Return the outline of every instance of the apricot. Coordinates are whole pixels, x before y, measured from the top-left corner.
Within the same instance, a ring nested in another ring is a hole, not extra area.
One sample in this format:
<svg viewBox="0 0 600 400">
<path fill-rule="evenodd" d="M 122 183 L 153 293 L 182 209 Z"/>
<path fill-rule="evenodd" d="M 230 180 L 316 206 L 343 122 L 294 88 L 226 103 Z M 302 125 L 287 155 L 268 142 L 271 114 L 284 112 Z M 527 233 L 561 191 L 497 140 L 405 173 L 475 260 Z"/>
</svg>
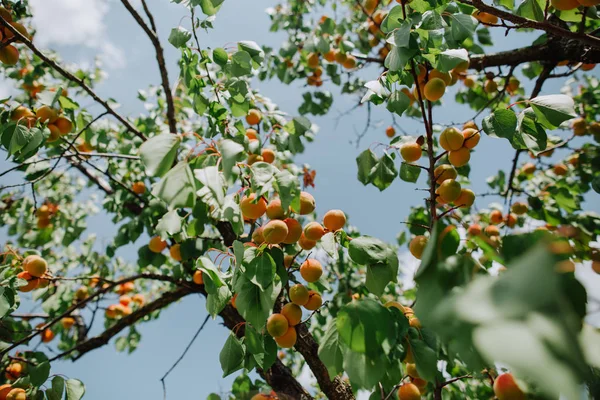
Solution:
<svg viewBox="0 0 600 400">
<path fill-rule="evenodd" d="M 106 318 L 110 319 L 114 319 L 117 318 L 118 314 L 117 306 L 113 304 L 111 305 L 110 305 L 106 308 L 105 313 Z"/>
<path fill-rule="evenodd" d="M 511 211 L 517 215 L 521 215 L 525 214 L 528 210 L 528 205 L 522 202 L 516 202 L 512 205 L 511 210 Z"/>
<path fill-rule="evenodd" d="M 420 260 L 422 256 L 422 254 L 426 246 L 428 241 L 427 237 L 422 235 L 418 235 L 413 238 L 409 244 L 409 250 L 412 255 L 416 258 Z"/>
<path fill-rule="evenodd" d="M 131 314 L 132 313 L 132 309 L 129 307 L 119 303 L 115 305 L 117 311 L 117 315 L 120 316 L 126 316 Z"/>
<path fill-rule="evenodd" d="M 0 400 L 6 400 L 6 397 L 11 390 L 12 390 L 12 386 L 9 384 L 2 384 L 4 385 L 0 385 Z"/>
<path fill-rule="evenodd" d="M 69 330 L 75 323 L 75 319 L 72 317 L 65 317 L 61 319 L 61 323 L 62 327 L 66 330 Z"/>
<path fill-rule="evenodd" d="M 482 23 L 490 25 L 496 25 L 498 22 L 498 17 L 494 15 L 481 11 L 476 10 L 472 15 L 478 20 Z"/>
<path fill-rule="evenodd" d="M 406 374 L 412 378 L 420 378 L 420 375 L 419 375 L 415 364 L 413 363 L 408 363 L 406 366 Z"/>
<path fill-rule="evenodd" d="M 594 69 L 596 65 L 595 63 L 583 63 L 581 67 L 581 70 L 585 71 L 589 71 Z"/>
<path fill-rule="evenodd" d="M 530 175 L 534 173 L 536 169 L 536 166 L 532 163 L 525 163 L 521 169 L 521 172 L 524 174 Z"/>
<path fill-rule="evenodd" d="M 423 90 L 423 94 L 426 99 L 432 102 L 439 100 L 443 96 L 445 92 L 446 86 L 445 82 L 439 78 L 433 78 L 428 81 L 425 85 Z"/>
<path fill-rule="evenodd" d="M 398 390 L 398 400 L 417 400 L 421 399 L 421 395 L 420 391 L 418 387 L 412 383 L 403 383 Z"/>
<path fill-rule="evenodd" d="M 53 340 L 55 336 L 54 332 L 52 330 L 48 329 L 44 329 L 41 335 L 41 339 L 43 343 L 47 343 Z"/>
<path fill-rule="evenodd" d="M 395 136 L 396 132 L 392 125 L 386 128 L 385 133 L 388 138 L 393 138 Z"/>
<path fill-rule="evenodd" d="M 468 208 L 472 206 L 475 200 L 475 194 L 472 190 L 462 188 L 459 197 L 453 202 L 457 205 Z"/>
<path fill-rule="evenodd" d="M 133 192 L 139 195 L 144 194 L 146 190 L 146 187 L 143 181 L 137 181 L 132 184 L 131 188 Z"/>
<path fill-rule="evenodd" d="M 442 182 L 436 191 L 439 195 L 442 200 L 447 203 L 454 202 L 461 194 L 462 189 L 460 184 L 455 180 L 449 179 Z"/>
<path fill-rule="evenodd" d="M 281 202 L 279 198 L 275 198 L 268 203 L 266 210 L 266 214 L 269 219 L 284 219 L 286 214 L 285 211 L 282 206 Z"/>
<path fill-rule="evenodd" d="M 61 135 L 65 135 L 69 134 L 72 130 L 73 129 L 73 125 L 71 121 L 67 118 L 63 117 L 58 117 L 54 123 L 54 124 L 59 130 L 61 134 Z"/>
<path fill-rule="evenodd" d="M 145 303 L 145 296 L 142 294 L 138 294 L 140 293 L 133 295 L 131 300 L 132 300 L 133 303 L 140 307 L 144 305 Z"/>
<path fill-rule="evenodd" d="M 298 241 L 298 243 L 303 250 L 310 250 L 316 246 L 317 242 L 312 240 L 307 239 L 304 235 L 304 233 L 302 233 Z"/>
<path fill-rule="evenodd" d="M 46 105 L 45 105 L 43 106 L 42 106 L 36 110 L 36 115 L 40 121 L 41 122 L 43 123 L 48 122 L 52 124 L 56 123 L 55 122 L 58 118 L 58 112 L 54 109 Z"/>
<path fill-rule="evenodd" d="M 582 136 L 586 134 L 587 132 L 587 124 L 585 120 L 586 119 L 579 117 L 581 118 L 577 118 L 572 121 L 571 126 L 573 130 L 574 135 L 578 136 Z"/>
<path fill-rule="evenodd" d="M 117 290 L 117 294 L 118 293 L 121 295 L 131 292 L 135 289 L 135 286 L 133 282 L 127 282 L 120 284 Z"/>
<path fill-rule="evenodd" d="M 402 145 L 400 149 L 400 153 L 402 157 L 406 162 L 411 163 L 415 162 L 419 160 L 422 154 L 421 146 L 417 142 L 413 143 L 406 143 Z"/>
<path fill-rule="evenodd" d="M 240 208 L 243 216 L 248 219 L 255 220 L 259 218 L 265 214 L 267 207 L 267 203 L 264 198 L 260 197 L 255 203 L 256 195 L 257 194 L 253 193 L 248 196 L 244 197 L 240 202 Z"/>
<path fill-rule="evenodd" d="M 479 130 L 475 122 L 476 121 L 470 120 L 472 121 L 468 121 L 465 123 L 464 124 L 462 128 L 463 130 L 471 128 L 469 129 L 472 129 Z"/>
<path fill-rule="evenodd" d="M 331 50 L 324 54 L 323 57 L 325 60 L 331 63 L 335 62 L 335 50 L 331 49 Z"/>
<path fill-rule="evenodd" d="M 598 274 L 600 274 L 600 261 L 597 260 L 593 260 L 591 264 L 591 267 L 594 272 Z"/>
<path fill-rule="evenodd" d="M 276 156 L 274 151 L 272 149 L 266 148 L 264 149 L 262 149 L 261 154 L 262 157 L 264 162 L 271 164 L 275 161 Z"/>
<path fill-rule="evenodd" d="M 412 378 L 411 381 L 413 384 L 419 388 L 420 392 L 422 395 L 426 394 L 427 381 L 421 378 Z"/>
<path fill-rule="evenodd" d="M 285 333 L 281 336 L 277 337 L 275 337 L 275 341 L 280 347 L 285 348 L 292 348 L 295 344 L 297 340 L 297 336 L 296 329 L 293 327 L 289 327 Z"/>
<path fill-rule="evenodd" d="M 87 153 L 92 151 L 93 149 L 93 147 L 88 143 L 84 141 L 85 142 L 82 142 L 76 146 L 77 150 L 81 153 Z"/>
<path fill-rule="evenodd" d="M 498 84 L 492 79 L 487 79 L 484 85 L 484 91 L 487 93 L 493 93 L 497 92 L 498 88 Z"/>
<path fill-rule="evenodd" d="M 249 128 L 248 127 L 245 134 L 247 138 L 251 141 L 258 140 L 259 136 L 258 137 L 258 133 L 255 129 Z"/>
<path fill-rule="evenodd" d="M 507 226 L 511 228 L 515 226 L 517 222 L 517 217 L 515 214 L 511 213 L 509 213 L 505 218 L 505 222 Z"/>
<path fill-rule="evenodd" d="M 26 119 L 35 117 L 35 114 L 28 108 L 21 105 L 20 105 L 12 111 L 11 116 L 11 120 L 13 121 L 17 121 L 22 119 Z"/>
<path fill-rule="evenodd" d="M 325 230 L 322 225 L 317 222 L 309 222 L 304 228 L 303 232 L 305 237 L 309 240 L 316 241 L 320 240 L 323 235 L 325 234 Z"/>
<path fill-rule="evenodd" d="M 0 16 L 5 20 L 8 22 L 12 22 L 13 20 L 11 12 L 4 7 L 0 6 Z"/>
<path fill-rule="evenodd" d="M 310 283 L 318 281 L 323 273 L 323 269 L 319 261 L 315 259 L 306 259 L 300 268 L 300 274 L 304 280 Z"/>
<path fill-rule="evenodd" d="M 346 61 L 347 55 L 339 50 L 336 50 L 335 53 L 335 61 L 340 64 L 342 64 Z"/>
<path fill-rule="evenodd" d="M 246 122 L 250 125 L 258 125 L 262 119 L 262 115 L 260 111 L 256 109 L 250 109 L 246 117 Z"/>
<path fill-rule="evenodd" d="M 526 397 L 524 393 L 518 385 L 514 379 L 513 375 L 509 373 L 505 373 L 498 376 L 495 380 L 493 386 L 494 393 L 499 400 L 524 400 Z"/>
<path fill-rule="evenodd" d="M 321 295 L 317 292 L 313 290 L 309 290 L 309 298 L 306 304 L 304 304 L 305 309 L 309 310 L 310 311 L 314 311 L 318 309 L 322 306 L 322 299 Z"/>
<path fill-rule="evenodd" d="M 338 230 L 343 228 L 346 222 L 346 217 L 343 211 L 339 210 L 330 210 L 324 215 L 323 220 L 323 224 L 327 230 L 334 232 Z"/>
<path fill-rule="evenodd" d="M 278 220 L 272 220 L 266 224 L 263 229 L 263 235 L 266 243 L 273 244 L 278 244 L 282 242 L 287 238 L 288 232 L 288 228 L 285 222 Z"/>
<path fill-rule="evenodd" d="M 12 66 L 17 64 L 19 60 L 19 50 L 12 45 L 7 45 L 0 49 L 0 62 L 6 65 Z"/>
<path fill-rule="evenodd" d="M 263 161 L 263 159 L 261 155 L 254 154 L 250 154 L 248 157 L 247 164 L 250 166 L 257 162 L 259 162 Z"/>
<path fill-rule="evenodd" d="M 464 136 L 455 128 L 451 127 L 446 129 L 441 133 L 439 143 L 441 147 L 445 150 L 449 151 L 456 150 L 460 149 L 463 145 L 464 141 Z"/>
<path fill-rule="evenodd" d="M 276 338 L 284 335 L 287 331 L 289 327 L 289 323 L 285 316 L 279 313 L 274 313 L 268 318 L 266 326 L 268 332 L 272 337 Z"/>
<path fill-rule="evenodd" d="M 568 170 L 567 166 L 563 164 L 558 164 L 553 167 L 553 171 L 556 175 L 561 176 L 563 176 L 567 174 Z"/>
<path fill-rule="evenodd" d="M 464 78 L 463 83 L 467 88 L 471 88 L 475 87 L 477 77 L 470 75 Z"/>
<path fill-rule="evenodd" d="M 74 298 L 79 301 L 81 301 L 87 298 L 89 294 L 89 291 L 87 287 L 85 286 L 81 286 L 75 291 Z"/>
<path fill-rule="evenodd" d="M 415 71 L 417 75 L 417 80 L 420 82 L 424 82 L 427 74 L 427 68 L 422 64 L 418 64 L 417 67 L 417 71 Z"/>
<path fill-rule="evenodd" d="M 467 232 L 467 234 L 471 236 L 477 236 L 481 234 L 482 233 L 482 229 L 481 225 L 477 224 L 472 224 L 468 227 Z"/>
<path fill-rule="evenodd" d="M 507 86 L 507 89 L 511 92 L 515 92 L 520 86 L 520 82 L 516 77 L 512 76 L 509 79 Z"/>
<path fill-rule="evenodd" d="M 571 10 L 579 7 L 580 3 L 576 0 L 551 0 L 551 3 L 554 8 L 558 10 L 565 11 Z"/>
<path fill-rule="evenodd" d="M 503 219 L 502 212 L 498 210 L 493 210 L 490 214 L 489 216 L 490 222 L 494 224 L 498 224 L 502 222 Z"/>
<path fill-rule="evenodd" d="M 167 247 L 167 243 L 159 236 L 156 236 L 152 238 L 151 239 L 148 246 L 150 251 L 156 253 L 160 253 Z"/>
<path fill-rule="evenodd" d="M 17 278 L 26 280 L 27 284 L 18 288 L 19 291 L 24 292 L 29 292 L 33 290 L 38 288 L 39 284 L 39 279 L 36 278 L 32 276 L 29 272 L 25 271 L 24 271 L 17 274 Z"/>
<path fill-rule="evenodd" d="M 450 179 L 455 179 L 458 175 L 456 169 L 455 171 L 454 167 L 448 164 L 442 164 L 435 168 L 434 172 L 434 176 L 436 179 L 436 183 L 440 184 L 444 181 Z"/>
<path fill-rule="evenodd" d="M 284 265 L 286 269 L 289 269 L 292 265 L 294 261 L 295 257 L 294 255 L 287 254 L 285 255 L 284 256 Z"/>
<path fill-rule="evenodd" d="M 288 229 L 288 233 L 282 243 L 288 244 L 292 244 L 297 242 L 301 238 L 303 231 L 301 224 L 297 220 L 293 218 L 286 218 L 283 222 L 285 223 Z"/>
<path fill-rule="evenodd" d="M 463 146 L 469 149 L 472 149 L 477 146 L 481 138 L 481 136 L 479 132 L 475 129 L 471 128 L 468 128 L 463 130 L 462 134 L 464 138 L 464 141 Z"/>
<path fill-rule="evenodd" d="M 467 147 L 463 147 L 454 151 L 450 151 L 448 154 L 448 159 L 451 164 L 456 167 L 461 167 L 465 165 L 469 162 L 470 158 L 470 151 Z"/>
<path fill-rule="evenodd" d="M 500 234 L 499 228 L 495 225 L 490 225 L 485 228 L 485 234 L 490 237 L 492 237 L 499 236 Z"/>
<path fill-rule="evenodd" d="M 412 316 L 412 317 L 409 318 L 409 325 L 414 328 L 419 329 L 422 327 L 420 321 L 417 317 Z"/>
<path fill-rule="evenodd" d="M 60 130 L 53 124 L 48 124 L 47 126 L 48 130 L 49 128 L 50 134 L 47 140 L 47 141 L 51 143 L 59 139 L 61 135 L 60 132 Z"/>
<path fill-rule="evenodd" d="M 25 390 L 21 388 L 14 388 L 7 394 L 6 399 L 7 400 L 27 400 L 27 396 Z"/>
<path fill-rule="evenodd" d="M 24 25 L 18 22 L 11 22 L 10 24 L 22 35 L 26 38 L 30 40 L 31 40 L 31 36 L 28 32 Z M 18 43 L 22 43 L 21 39 L 16 41 Z M 13 33 L 9 31 L 11 33 L 11 37 L 15 37 Z"/>
<path fill-rule="evenodd" d="M 256 245 L 260 245 L 265 242 L 265 239 L 263 233 L 264 226 L 263 228 L 262 226 L 255 229 L 252 235 L 252 240 Z"/>
<path fill-rule="evenodd" d="M 31 276 L 36 277 L 41 277 L 46 273 L 48 269 L 48 265 L 45 259 L 44 259 L 38 255 L 28 255 L 23 261 L 23 269 L 28 272 Z"/>
<path fill-rule="evenodd" d="M 171 258 L 172 258 L 176 261 L 181 262 L 182 260 L 180 244 L 175 244 L 170 247 L 169 251 Z"/>
<path fill-rule="evenodd" d="M 342 65 L 343 65 L 344 68 L 349 69 L 353 69 L 356 67 L 357 61 L 355 57 L 351 55 L 348 55 Z"/>
<path fill-rule="evenodd" d="M 309 298 L 309 291 L 303 284 L 297 284 L 289 288 L 289 295 L 291 302 L 299 306 L 304 306 L 308 302 Z"/>
<path fill-rule="evenodd" d="M 6 368 L 5 377 L 9 380 L 15 380 L 19 378 L 22 374 L 24 371 L 23 363 L 22 365 L 20 362 L 13 362 Z"/>
<path fill-rule="evenodd" d="M 319 55 L 316 53 L 311 53 L 307 58 L 307 64 L 310 69 L 316 69 L 319 65 Z"/>
<path fill-rule="evenodd" d="M 297 325 L 301 322 L 302 318 L 302 312 L 301 308 L 297 305 L 293 303 L 288 303 L 282 307 L 281 314 L 287 319 L 289 326 L 293 326 Z"/>
</svg>

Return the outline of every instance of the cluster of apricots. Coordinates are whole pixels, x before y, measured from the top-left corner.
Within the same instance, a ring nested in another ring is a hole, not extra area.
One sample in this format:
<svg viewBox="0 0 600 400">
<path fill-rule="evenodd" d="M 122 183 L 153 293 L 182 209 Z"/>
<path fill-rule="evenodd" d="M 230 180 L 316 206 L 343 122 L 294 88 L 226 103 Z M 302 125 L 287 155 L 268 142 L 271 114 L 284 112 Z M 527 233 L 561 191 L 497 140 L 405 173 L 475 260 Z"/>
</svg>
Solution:
<svg viewBox="0 0 600 400">
<path fill-rule="evenodd" d="M 133 312 L 132 306 L 141 307 L 145 304 L 145 298 L 143 294 L 131 294 L 135 290 L 135 286 L 133 282 L 126 282 L 119 285 L 116 290 L 119 295 L 119 302 L 108 306 L 105 311 L 106 318 L 111 319 L 117 319 L 129 315 Z"/>
<path fill-rule="evenodd" d="M 26 285 L 19 287 L 19 291 L 24 292 L 29 292 L 36 289 L 47 287 L 50 283 L 48 271 L 48 264 L 45 259 L 37 255 L 29 255 L 22 260 L 21 267 L 23 271 L 18 273 L 17 277 L 26 281 Z"/>
<path fill-rule="evenodd" d="M 0 386 L 0 400 L 27 400 L 26 390 L 22 388 L 14 388 L 9 384 L 5 384 Z"/>
<path fill-rule="evenodd" d="M 584 118 L 579 117 L 573 120 L 571 124 L 572 129 L 575 136 L 584 136 L 589 134 L 593 135 L 598 138 L 600 138 L 600 122 L 596 121 L 588 124 Z"/>
<path fill-rule="evenodd" d="M 1 45 L 0 52 L 0 60 L 3 64 L 11 66 L 17 64 L 19 60 L 19 50 L 11 43 L 20 43 L 20 41 L 15 39 L 15 35 L 7 28 L 2 24 L 0 31 L 0 41 Z M 7 22 L 16 30 L 24 36 L 29 39 L 31 38 L 25 27 L 21 23 L 14 21 L 11 12 L 4 7 L 0 7 L 0 17 Z"/>
<path fill-rule="evenodd" d="M 48 202 L 45 203 L 36 210 L 37 224 L 38 229 L 42 229 L 46 228 L 51 225 L 53 217 L 58 213 L 59 207 L 58 205 Z"/>
<path fill-rule="evenodd" d="M 57 140 L 62 136 L 68 135 L 73 130 L 73 125 L 72 121 L 61 114 L 62 110 L 58 110 L 45 105 L 38 108 L 35 113 L 27 107 L 20 105 L 12 112 L 11 119 L 16 122 L 25 124 L 31 128 L 38 122 L 46 124 L 50 132 L 50 135 L 47 141 L 49 142 L 53 142 Z"/>
<path fill-rule="evenodd" d="M 317 292 L 313 290 L 309 290 L 303 284 L 296 284 L 290 288 L 288 294 L 291 301 L 283 306 L 280 313 L 274 313 L 267 319 L 267 331 L 275 340 L 278 345 L 283 348 L 290 348 L 294 346 L 297 340 L 296 325 L 300 324 L 302 319 L 302 307 L 310 311 L 314 311 L 319 309 L 323 303 L 321 295 Z M 314 282 L 320 277 L 323 271 L 321 264 L 315 259 L 307 259 L 300 268 L 301 275 L 309 282 Z"/>
<path fill-rule="evenodd" d="M 270 148 L 262 148 L 260 154 L 254 154 L 251 150 L 248 156 L 247 163 L 248 165 L 252 165 L 257 162 L 265 162 L 271 164 L 276 160 L 276 154 L 274 150 Z M 262 113 L 257 109 L 250 109 L 246 117 L 246 121 L 250 126 L 254 126 L 259 125 L 262 120 Z M 248 139 L 250 143 L 255 142 L 259 142 L 260 140 L 259 132 L 253 128 L 247 128 L 245 134 Z"/>
</svg>

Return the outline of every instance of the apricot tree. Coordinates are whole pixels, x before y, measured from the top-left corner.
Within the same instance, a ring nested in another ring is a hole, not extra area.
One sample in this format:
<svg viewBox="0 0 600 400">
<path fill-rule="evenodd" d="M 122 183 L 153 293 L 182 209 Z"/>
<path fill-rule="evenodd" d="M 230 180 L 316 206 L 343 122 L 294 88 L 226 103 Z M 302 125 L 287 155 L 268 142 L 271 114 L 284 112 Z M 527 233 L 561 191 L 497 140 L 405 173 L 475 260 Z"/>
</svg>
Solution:
<svg viewBox="0 0 600 400">
<path fill-rule="evenodd" d="M 205 295 L 208 316 L 220 319 L 230 332 L 219 357 L 223 375 L 240 374 L 227 398 L 258 399 L 354 399 L 359 391 L 370 393 L 370 399 L 513 399 L 599 397 L 600 333 L 586 321 L 592 301 L 574 270 L 589 268 L 600 274 L 600 251 L 593 246 L 600 231 L 599 215 L 584 209 L 600 193 L 600 82 L 589 72 L 600 59 L 600 22 L 596 0 L 496 0 L 492 5 L 479 0 L 391 0 L 287 1 L 271 10 L 272 31 L 285 31 L 288 40 L 276 51 L 245 40 L 224 48 L 202 48 L 197 31 L 211 29 L 223 0 L 176 1 L 189 12 L 191 24 L 172 28 L 167 41 L 181 51 L 177 84 L 173 86 L 167 71 L 162 40 L 146 0 L 137 9 L 127 0 L 120 1 L 154 46 L 161 82 L 145 99 L 147 114 L 127 117 L 95 91 L 97 71 L 66 68 L 56 55 L 39 49 L 28 23 L 31 12 L 25 0 L 5 0 L 0 11 L 0 58 L 3 74 L 21 93 L 2 102 L 0 143 L 12 165 L 0 175 L 16 174 L 22 182 L 1 185 L 0 221 L 8 236 L 1 255 L 0 336 L 5 385 L 0 386 L 0 399 L 80 399 L 86 391 L 81 381 L 52 374 L 52 363 L 58 359 L 75 360 L 113 340 L 118 350 L 134 350 L 141 339 L 136 324 L 161 317 L 159 311 L 190 294 Z M 382 134 L 390 140 L 364 149 L 357 158 L 357 179 L 384 191 L 396 178 L 427 193 L 424 204 L 412 207 L 395 245 L 361 234 L 358 227 L 348 226 L 345 211 L 336 209 L 317 216 L 313 171 L 294 164 L 294 159 L 317 134 L 309 116 L 328 114 L 334 99 L 323 83 L 340 86 L 341 95 L 357 95 L 369 132 L 371 108 L 386 106 L 391 124 Z M 469 187 L 470 155 L 484 139 L 514 148 L 514 158 L 487 182 L 490 192 L 477 194 Z M 252 88 L 253 79 L 275 79 L 286 85 L 298 81 L 315 88 L 303 94 L 298 116 L 291 116 Z M 495 31 L 510 33 L 531 30 L 532 44 L 507 52 L 486 52 Z M 86 217 L 101 211 L 119 229 L 111 243 L 101 247 L 87 231 Z M 439 106 L 452 100 L 475 110 L 460 121 L 433 121 Z M 420 263 L 411 288 L 397 253 L 405 246 Z M 133 264 L 114 256 L 121 246 L 145 240 Z M 544 82 L 561 78 L 565 85 L 562 94 L 540 95 Z M 421 121 L 423 136 L 403 132 L 402 119 Z M 296 378 L 306 368 L 315 377 L 315 387 L 303 387 Z M 85 98 L 103 109 L 95 114 L 82 107 Z M 22 313 L 22 303 L 38 305 L 40 313 Z M 103 332 L 92 337 L 90 330 L 100 324 Z M 103 201 L 81 194 L 96 191 Z M 447 88 L 457 84 L 454 100 Z M 256 371 L 260 379 L 250 380 L 249 371 Z M 522 86 L 516 75 L 532 81 Z"/>
</svg>

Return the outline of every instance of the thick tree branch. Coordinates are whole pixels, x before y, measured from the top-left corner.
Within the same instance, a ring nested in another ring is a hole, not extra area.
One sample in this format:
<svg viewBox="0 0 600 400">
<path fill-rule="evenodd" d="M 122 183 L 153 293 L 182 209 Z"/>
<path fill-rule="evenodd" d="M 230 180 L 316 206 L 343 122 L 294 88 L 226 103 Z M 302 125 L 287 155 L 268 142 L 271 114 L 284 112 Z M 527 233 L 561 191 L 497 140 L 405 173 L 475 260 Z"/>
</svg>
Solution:
<svg viewBox="0 0 600 400">
<path fill-rule="evenodd" d="M 167 119 L 169 127 L 171 133 L 177 133 L 177 129 L 175 115 L 174 103 L 169 81 L 163 49 L 156 30 L 156 26 L 153 17 L 144 1 L 143 3 L 144 9 L 150 20 L 152 27 L 152 29 L 148 26 L 141 16 L 132 6 L 128 0 L 121 0 L 121 2 L 148 36 L 155 49 L 156 57 L 160 73 L 162 85 L 165 94 L 167 106 Z"/>
<path fill-rule="evenodd" d="M 43 60 L 47 64 L 68 80 L 75 83 L 79 86 L 92 97 L 92 99 L 104 107 L 107 113 L 112 115 L 124 125 L 127 129 L 140 138 L 145 141 L 146 139 L 145 135 L 134 127 L 130 122 L 114 110 L 106 101 L 101 98 L 82 80 L 66 70 L 39 50 L 29 39 L 22 34 L 4 19 L 5 18 L 0 17 L 0 24 L 10 31 L 18 40 L 30 49 L 35 54 Z"/>
</svg>

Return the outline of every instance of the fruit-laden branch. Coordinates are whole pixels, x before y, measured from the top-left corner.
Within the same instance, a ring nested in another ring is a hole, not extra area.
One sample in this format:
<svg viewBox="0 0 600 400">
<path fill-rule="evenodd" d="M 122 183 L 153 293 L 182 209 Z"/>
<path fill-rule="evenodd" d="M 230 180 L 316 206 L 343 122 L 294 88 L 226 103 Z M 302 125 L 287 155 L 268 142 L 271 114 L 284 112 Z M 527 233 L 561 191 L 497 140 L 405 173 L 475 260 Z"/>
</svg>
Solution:
<svg viewBox="0 0 600 400">
<path fill-rule="evenodd" d="M 470 5 L 481 11 L 494 15 L 504 20 L 509 21 L 517 25 L 515 28 L 530 28 L 544 31 L 559 37 L 569 38 L 574 39 L 593 47 L 600 49 L 600 38 L 583 33 L 573 32 L 548 22 L 540 22 L 519 16 L 496 8 L 486 4 L 481 0 L 458 0 L 462 3 Z"/>
<path fill-rule="evenodd" d="M 167 106 L 167 117 L 169 128 L 171 133 L 177 133 L 174 103 L 169 81 L 163 49 L 160 41 L 154 20 L 145 2 L 143 3 L 144 9 L 150 21 L 152 28 L 148 26 L 140 15 L 132 6 L 128 0 L 121 0 L 122 3 L 134 18 L 147 35 L 155 48 L 156 58 L 160 73 L 162 85 L 165 94 Z"/>
<path fill-rule="evenodd" d="M 106 101 L 101 98 L 82 80 L 66 70 L 57 63 L 51 59 L 42 52 L 25 36 L 4 19 L 0 15 L 0 24 L 10 31 L 16 38 L 47 64 L 68 80 L 78 85 L 93 98 L 93 100 L 102 105 L 107 112 L 112 115 L 124 125 L 127 129 L 140 138 L 145 141 L 146 139 L 145 135 L 134 127 L 130 122 L 114 110 Z"/>
</svg>

